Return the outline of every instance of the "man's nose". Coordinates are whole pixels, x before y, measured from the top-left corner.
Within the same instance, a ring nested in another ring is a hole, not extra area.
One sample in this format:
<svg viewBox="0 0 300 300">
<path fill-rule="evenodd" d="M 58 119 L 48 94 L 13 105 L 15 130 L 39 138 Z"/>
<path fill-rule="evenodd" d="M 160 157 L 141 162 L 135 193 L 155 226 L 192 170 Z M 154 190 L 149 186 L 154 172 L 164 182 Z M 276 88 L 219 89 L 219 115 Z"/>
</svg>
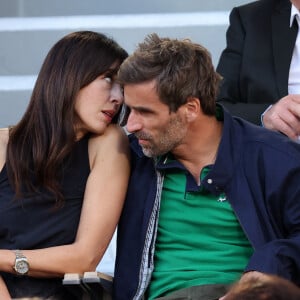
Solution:
<svg viewBox="0 0 300 300">
<path fill-rule="evenodd" d="M 142 124 L 139 118 L 135 112 L 131 111 L 129 114 L 126 125 L 126 128 L 128 132 L 133 133 L 141 130 L 142 128 Z"/>
</svg>

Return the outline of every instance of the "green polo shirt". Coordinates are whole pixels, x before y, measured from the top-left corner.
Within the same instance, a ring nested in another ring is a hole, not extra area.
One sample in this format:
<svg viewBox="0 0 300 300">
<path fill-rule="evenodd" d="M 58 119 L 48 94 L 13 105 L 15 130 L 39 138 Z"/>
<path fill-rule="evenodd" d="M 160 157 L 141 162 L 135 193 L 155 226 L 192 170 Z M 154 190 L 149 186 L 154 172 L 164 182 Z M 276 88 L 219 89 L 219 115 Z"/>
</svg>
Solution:
<svg viewBox="0 0 300 300">
<path fill-rule="evenodd" d="M 230 284 L 237 280 L 241 275 L 251 255 L 253 250 L 224 194 L 217 197 L 213 195 L 200 186 L 198 187 L 190 174 L 182 167 L 166 169 L 163 187 L 154 260 L 154 270 L 147 293 L 150 300 L 163 296 L 180 289 L 192 286 L 208 284 Z M 201 179 L 203 179 L 209 171 L 209 167 L 202 169 Z"/>
</svg>

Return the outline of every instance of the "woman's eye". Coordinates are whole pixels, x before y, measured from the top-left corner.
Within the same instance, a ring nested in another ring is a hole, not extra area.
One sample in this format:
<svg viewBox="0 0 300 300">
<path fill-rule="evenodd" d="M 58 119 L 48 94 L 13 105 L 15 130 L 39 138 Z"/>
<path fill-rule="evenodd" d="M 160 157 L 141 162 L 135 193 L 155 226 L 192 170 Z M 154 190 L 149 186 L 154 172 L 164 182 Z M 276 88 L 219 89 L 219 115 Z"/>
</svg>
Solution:
<svg viewBox="0 0 300 300">
<path fill-rule="evenodd" d="M 107 83 L 112 83 L 112 78 L 107 76 L 108 77 L 104 77 L 105 81 L 109 82 Z"/>
</svg>

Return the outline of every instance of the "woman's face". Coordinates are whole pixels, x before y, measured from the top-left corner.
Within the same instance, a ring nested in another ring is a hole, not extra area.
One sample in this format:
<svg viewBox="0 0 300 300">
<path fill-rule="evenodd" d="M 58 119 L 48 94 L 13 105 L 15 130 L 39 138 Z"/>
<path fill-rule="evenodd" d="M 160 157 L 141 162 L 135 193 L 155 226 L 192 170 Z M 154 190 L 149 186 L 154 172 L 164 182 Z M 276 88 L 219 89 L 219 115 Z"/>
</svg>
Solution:
<svg viewBox="0 0 300 300">
<path fill-rule="evenodd" d="M 109 72 L 98 77 L 88 85 L 81 89 L 78 94 L 75 101 L 76 122 L 75 127 L 76 138 L 79 139 L 87 133 L 90 132 L 97 134 L 102 134 L 111 122 L 113 118 L 118 112 L 123 101 L 123 93 L 121 87 L 114 79 L 115 75 L 108 75 Z"/>
</svg>

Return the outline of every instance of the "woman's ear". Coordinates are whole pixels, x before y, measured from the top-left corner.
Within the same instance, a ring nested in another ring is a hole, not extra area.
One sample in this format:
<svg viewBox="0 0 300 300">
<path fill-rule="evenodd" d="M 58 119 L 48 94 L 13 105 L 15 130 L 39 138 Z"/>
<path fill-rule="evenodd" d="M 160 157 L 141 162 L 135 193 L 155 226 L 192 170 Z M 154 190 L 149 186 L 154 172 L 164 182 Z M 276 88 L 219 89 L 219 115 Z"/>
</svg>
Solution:
<svg viewBox="0 0 300 300">
<path fill-rule="evenodd" d="M 200 111 L 201 113 L 200 100 L 197 98 L 193 97 L 189 97 L 185 105 L 185 110 L 187 121 L 191 122 L 195 120 L 199 115 Z"/>
</svg>

